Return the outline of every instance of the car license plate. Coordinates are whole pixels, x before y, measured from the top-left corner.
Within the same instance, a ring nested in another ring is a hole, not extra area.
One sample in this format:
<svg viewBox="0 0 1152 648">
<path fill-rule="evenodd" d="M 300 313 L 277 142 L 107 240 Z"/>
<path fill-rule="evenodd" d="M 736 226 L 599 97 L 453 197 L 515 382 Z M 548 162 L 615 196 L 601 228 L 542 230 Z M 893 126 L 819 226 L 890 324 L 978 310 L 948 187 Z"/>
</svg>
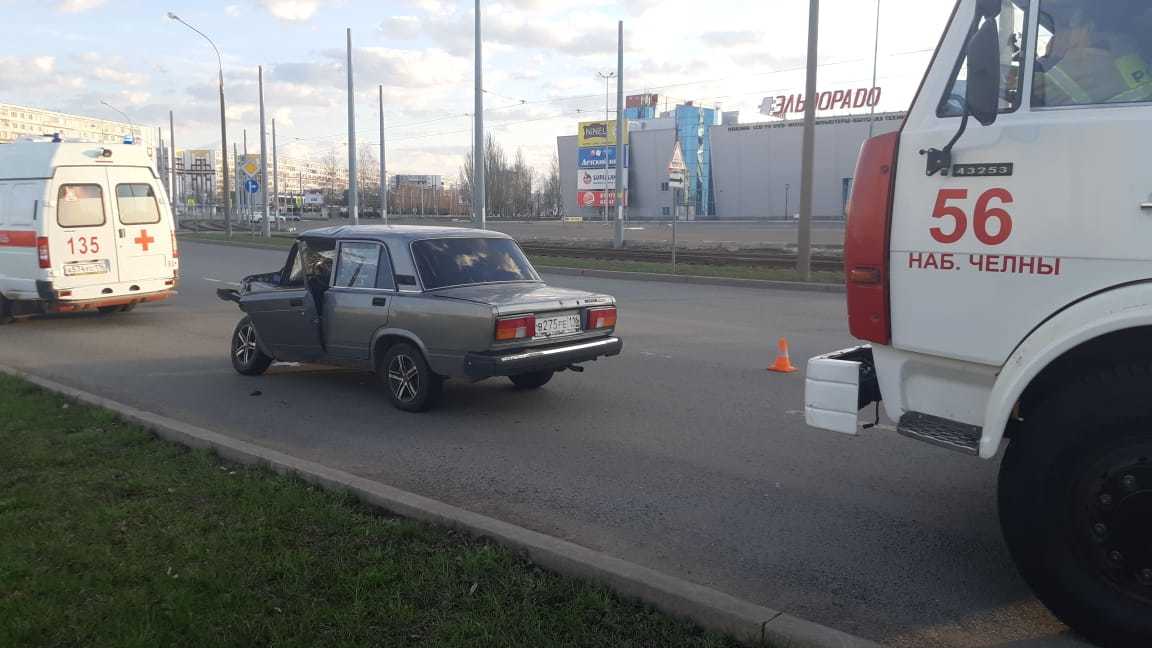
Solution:
<svg viewBox="0 0 1152 648">
<path fill-rule="evenodd" d="M 72 276 L 98 274 L 103 274 L 109 272 L 109 264 L 107 260 L 101 260 L 93 262 L 82 262 L 65 264 L 63 268 L 65 276 Z"/>
<path fill-rule="evenodd" d="M 535 337 L 540 338 L 547 338 L 572 334 L 580 332 L 580 317 L 579 313 L 570 313 L 566 314 L 548 317 L 538 317 L 536 321 L 536 326 Z"/>
</svg>

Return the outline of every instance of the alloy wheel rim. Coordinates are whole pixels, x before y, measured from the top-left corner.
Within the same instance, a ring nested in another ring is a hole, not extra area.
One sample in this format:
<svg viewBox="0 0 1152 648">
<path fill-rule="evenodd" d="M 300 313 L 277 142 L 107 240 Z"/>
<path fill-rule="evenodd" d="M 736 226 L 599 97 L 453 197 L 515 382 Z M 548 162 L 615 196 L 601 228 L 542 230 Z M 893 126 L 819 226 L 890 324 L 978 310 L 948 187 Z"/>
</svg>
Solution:
<svg viewBox="0 0 1152 648">
<path fill-rule="evenodd" d="M 248 366 L 254 358 L 257 349 L 256 344 L 255 335 L 253 327 L 250 324 L 243 327 L 238 331 L 237 340 L 234 351 L 235 356 L 242 365 Z"/>
<path fill-rule="evenodd" d="M 419 392 L 420 382 L 419 372 L 413 359 L 406 355 L 401 354 L 394 356 L 388 367 L 387 374 L 389 386 L 394 397 L 399 401 L 407 403 L 415 400 Z"/>
<path fill-rule="evenodd" d="M 1133 449 L 1121 456 L 1113 455 L 1099 463 L 1077 490 L 1080 529 L 1077 534 L 1082 551 L 1088 556 L 1098 575 L 1120 592 L 1145 604 L 1152 604 L 1152 454 L 1147 447 Z"/>
</svg>

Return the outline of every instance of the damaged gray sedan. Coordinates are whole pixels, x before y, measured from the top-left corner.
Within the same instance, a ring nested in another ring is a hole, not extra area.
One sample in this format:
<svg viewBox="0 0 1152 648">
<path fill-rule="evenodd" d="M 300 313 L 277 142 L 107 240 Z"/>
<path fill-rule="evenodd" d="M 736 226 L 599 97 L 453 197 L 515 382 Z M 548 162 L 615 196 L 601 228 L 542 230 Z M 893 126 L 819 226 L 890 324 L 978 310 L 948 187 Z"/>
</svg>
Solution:
<svg viewBox="0 0 1152 648">
<path fill-rule="evenodd" d="M 402 226 L 354 226 L 309 231 L 298 238 L 280 271 L 244 278 L 240 290 L 218 290 L 220 298 L 237 303 L 246 314 L 236 326 L 229 349 L 234 370 L 245 375 L 261 375 L 275 360 L 367 368 L 379 374 L 392 404 L 405 411 L 425 411 L 436 403 L 446 378 L 473 382 L 502 375 L 520 389 L 535 389 L 547 384 L 558 370 L 582 371 L 580 364 L 621 353 L 622 341 L 614 335 L 617 318 L 616 300 L 608 295 L 546 286 L 514 240 L 498 232 L 467 229 Z"/>
</svg>

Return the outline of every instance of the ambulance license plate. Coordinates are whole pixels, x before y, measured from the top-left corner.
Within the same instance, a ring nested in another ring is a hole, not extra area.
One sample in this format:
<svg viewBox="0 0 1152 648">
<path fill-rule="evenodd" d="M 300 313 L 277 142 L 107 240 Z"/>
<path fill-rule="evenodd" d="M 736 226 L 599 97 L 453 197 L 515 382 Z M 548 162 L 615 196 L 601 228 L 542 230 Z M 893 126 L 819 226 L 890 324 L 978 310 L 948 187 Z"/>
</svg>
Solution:
<svg viewBox="0 0 1152 648">
<path fill-rule="evenodd" d="M 547 338 L 578 333 L 580 330 L 580 313 L 567 313 L 557 316 L 537 318 L 536 325 L 535 337 L 540 338 Z"/>
<path fill-rule="evenodd" d="M 78 262 L 65 264 L 63 268 L 65 276 L 73 276 L 99 274 L 104 274 L 109 272 L 109 262 L 105 260 L 90 262 Z"/>
</svg>

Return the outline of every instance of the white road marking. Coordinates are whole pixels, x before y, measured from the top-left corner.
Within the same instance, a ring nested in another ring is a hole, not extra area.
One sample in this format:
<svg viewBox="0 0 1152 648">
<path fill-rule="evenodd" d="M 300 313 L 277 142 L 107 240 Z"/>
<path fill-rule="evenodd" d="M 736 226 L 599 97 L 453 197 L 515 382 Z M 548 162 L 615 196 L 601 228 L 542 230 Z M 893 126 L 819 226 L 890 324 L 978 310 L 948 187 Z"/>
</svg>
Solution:
<svg viewBox="0 0 1152 648">
<path fill-rule="evenodd" d="M 639 354 L 643 356 L 650 357 L 655 357 L 670 360 L 674 357 L 670 355 L 654 353 L 655 352 L 640 351 Z"/>
<path fill-rule="evenodd" d="M 210 282 L 223 284 L 238 287 L 242 285 L 236 282 L 232 282 L 220 280 L 208 277 L 203 277 L 203 280 Z"/>
</svg>

